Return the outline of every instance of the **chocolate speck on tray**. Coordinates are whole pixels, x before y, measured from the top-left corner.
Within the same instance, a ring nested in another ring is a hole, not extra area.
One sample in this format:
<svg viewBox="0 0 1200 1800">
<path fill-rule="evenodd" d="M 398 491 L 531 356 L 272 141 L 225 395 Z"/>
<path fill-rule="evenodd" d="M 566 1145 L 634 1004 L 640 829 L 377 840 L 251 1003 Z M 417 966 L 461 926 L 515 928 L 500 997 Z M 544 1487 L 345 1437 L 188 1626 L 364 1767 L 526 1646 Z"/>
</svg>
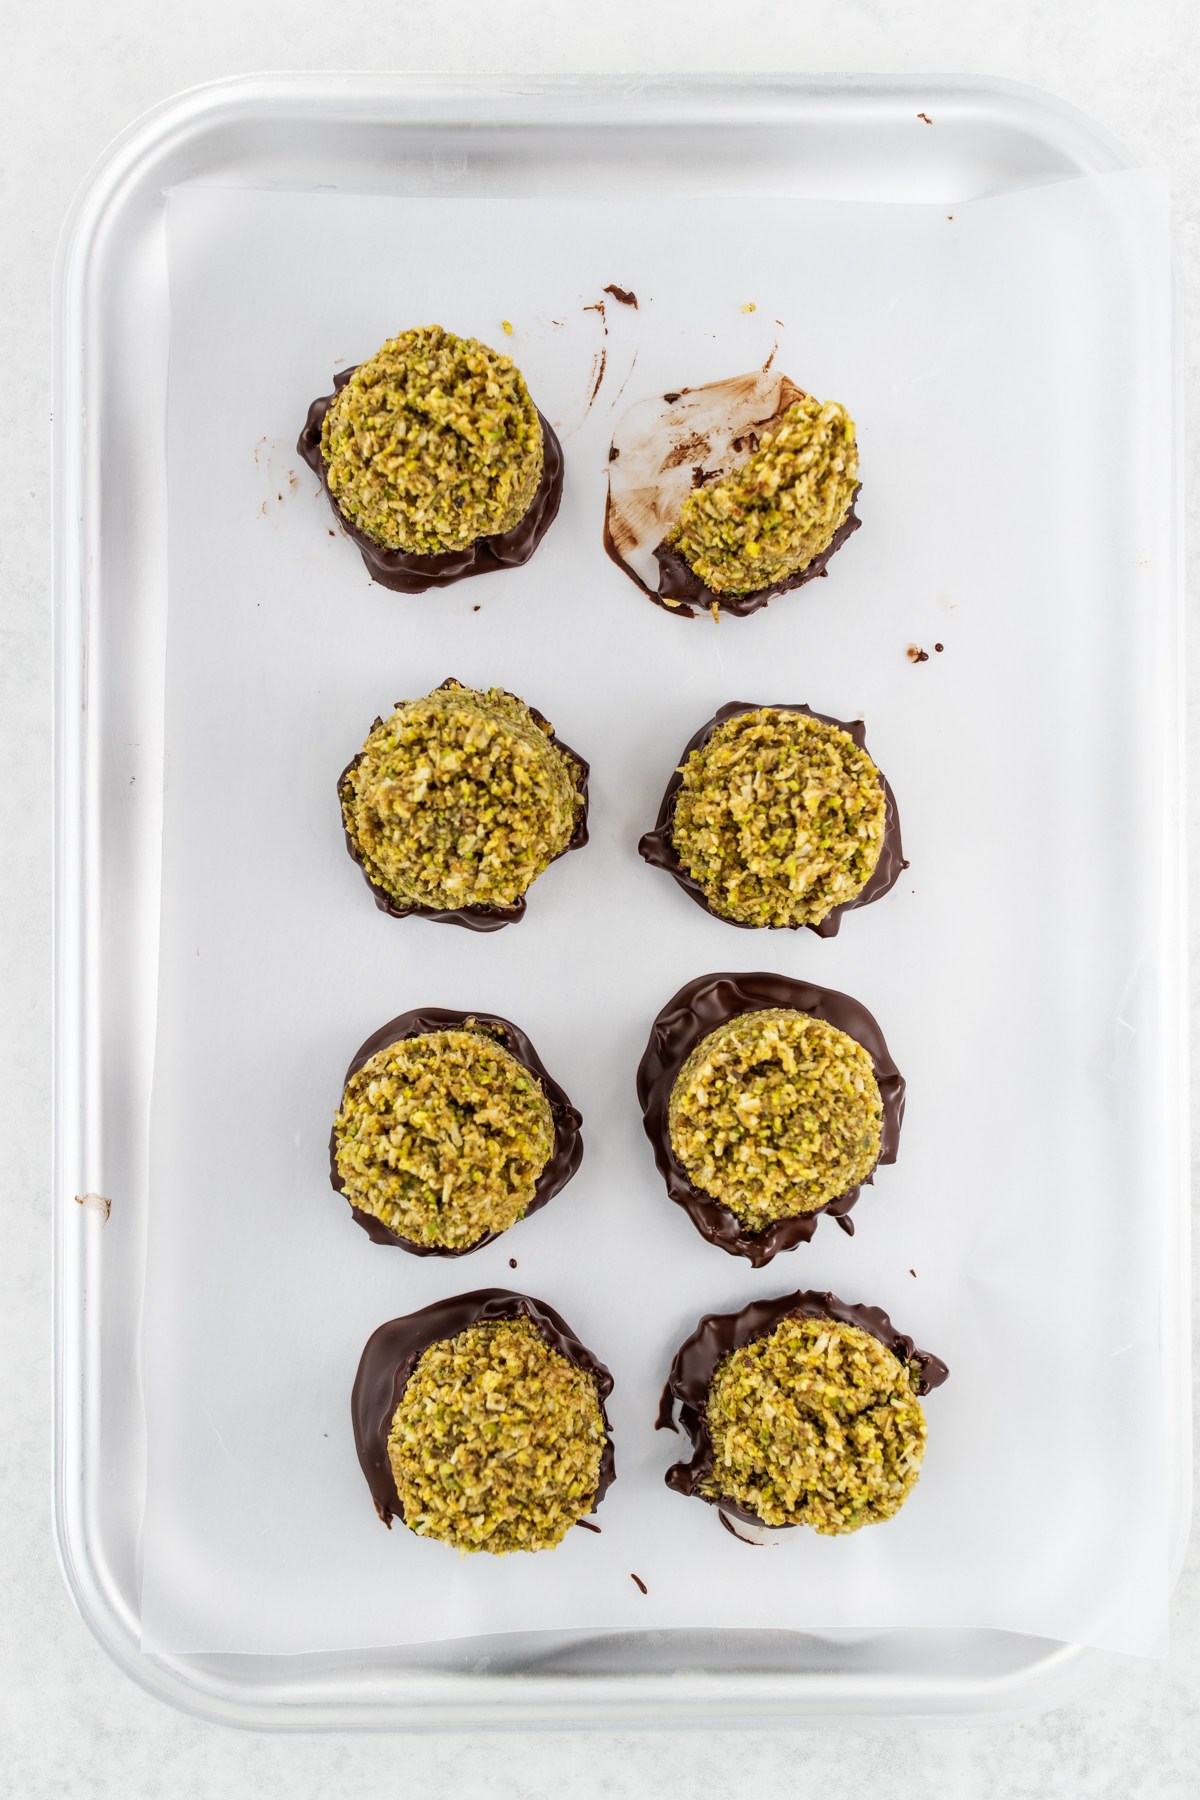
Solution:
<svg viewBox="0 0 1200 1800">
<path fill-rule="evenodd" d="M 637 295 L 630 290 L 626 290 L 614 284 L 609 284 L 603 289 L 622 305 L 638 309 L 638 302 Z"/>
<path fill-rule="evenodd" d="M 936 653 L 942 653 L 944 649 L 943 643 L 937 642 L 934 647 Z"/>
<path fill-rule="evenodd" d="M 914 664 L 924 662 L 929 660 L 928 654 L 925 650 L 914 644 L 910 644 L 906 653 L 909 661 Z"/>
<path fill-rule="evenodd" d="M 646 1585 L 638 1575 L 631 1573 L 631 1578 L 637 1586 L 643 1595 L 647 1594 L 648 1590 Z"/>
</svg>

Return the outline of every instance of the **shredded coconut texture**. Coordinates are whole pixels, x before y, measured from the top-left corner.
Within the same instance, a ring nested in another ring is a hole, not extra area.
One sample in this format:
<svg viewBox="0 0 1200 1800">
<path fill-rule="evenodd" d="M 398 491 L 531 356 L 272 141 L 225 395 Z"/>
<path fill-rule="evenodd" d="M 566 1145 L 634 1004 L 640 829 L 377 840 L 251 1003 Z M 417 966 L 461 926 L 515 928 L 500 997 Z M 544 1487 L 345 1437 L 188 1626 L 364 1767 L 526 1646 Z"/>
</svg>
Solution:
<svg viewBox="0 0 1200 1800">
<path fill-rule="evenodd" d="M 387 1451 L 408 1527 L 466 1552 L 486 1551 L 495 1554 L 553 1549 L 593 1505 L 606 1440 L 595 1379 L 549 1346 L 529 1319 L 477 1324 L 423 1352 L 393 1418 Z"/>
<path fill-rule="evenodd" d="M 322 450 L 330 492 L 344 517 L 384 548 L 424 556 L 463 548 L 480 538 L 510 531 L 527 512 L 541 477 L 544 456 L 541 424 L 521 374 L 511 358 L 432 325 L 402 333 L 357 368 L 330 405 L 322 429 Z"/>
<path fill-rule="evenodd" d="M 853 1038 L 828 1023 L 786 1008 L 739 1015 L 704 1038 L 689 1057 L 673 1087 L 668 1112 L 671 1147 L 695 1187 L 725 1205 L 754 1234 L 767 1228 L 773 1221 L 818 1209 L 863 1182 L 877 1164 L 881 1143 L 882 1101 L 870 1053 Z"/>
<path fill-rule="evenodd" d="M 775 431 L 765 434 L 749 460 L 717 480 L 694 490 L 684 499 L 679 520 L 665 542 L 679 552 L 706 585 L 718 594 L 754 592 L 799 572 L 828 547 L 850 510 L 859 476 L 854 424 L 843 406 L 835 402 L 822 403 L 806 395 L 792 405 Z"/>
<path fill-rule="evenodd" d="M 538 725 L 523 702 L 497 688 L 483 692 L 452 687 L 402 705 L 385 721 L 377 722 L 341 789 L 344 825 L 369 874 L 395 902 L 450 910 L 476 904 L 511 908 L 552 859 L 568 847 L 582 806 L 577 765 L 550 740 L 551 727 Z"/>
<path fill-rule="evenodd" d="M 351 1204 L 411 1241 L 432 1247 L 466 1249 L 489 1233 L 505 1231 L 522 1217 L 535 1194 L 535 1184 L 554 1147 L 554 1124 L 550 1105 L 539 1082 L 483 1027 L 468 1025 L 404 1039 L 373 1055 L 347 1082 L 335 1126 L 336 1166 Z"/>
<path fill-rule="evenodd" d="M 807 1524 L 823 1535 L 841 1535 L 895 1516 L 916 1483 L 926 1444 L 926 1421 L 916 1393 L 920 1365 L 903 1363 L 871 1334 L 845 1323 L 793 1315 L 769 1334 L 731 1353 L 720 1365 L 711 1385 L 705 1413 L 714 1449 L 714 1468 L 700 1490 L 714 1499 L 729 1499 L 772 1526 Z"/>
<path fill-rule="evenodd" d="M 882 780 L 869 755 L 845 731 L 802 714 L 766 707 L 725 720 L 684 764 L 671 837 L 681 861 L 700 886 L 711 909 L 725 918 L 758 927 L 784 927 L 820 923 L 835 906 L 855 898 L 873 873 L 885 840 L 886 801 Z"/>
</svg>

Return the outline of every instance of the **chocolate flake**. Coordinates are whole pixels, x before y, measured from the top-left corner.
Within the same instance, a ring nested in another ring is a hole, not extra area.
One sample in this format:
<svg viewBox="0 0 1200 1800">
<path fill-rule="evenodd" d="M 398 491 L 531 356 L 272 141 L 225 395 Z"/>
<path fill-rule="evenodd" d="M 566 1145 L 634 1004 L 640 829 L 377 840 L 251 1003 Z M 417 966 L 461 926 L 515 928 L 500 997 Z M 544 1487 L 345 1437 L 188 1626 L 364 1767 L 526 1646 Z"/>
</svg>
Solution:
<svg viewBox="0 0 1200 1800">
<path fill-rule="evenodd" d="M 630 306 L 638 310 L 638 300 L 636 294 L 629 290 L 625 290 L 614 284 L 609 284 L 602 290 L 609 294 L 622 305 Z"/>
<path fill-rule="evenodd" d="M 643 1595 L 647 1594 L 648 1590 L 646 1585 L 638 1575 L 631 1573 L 631 1578 L 637 1586 Z"/>
</svg>

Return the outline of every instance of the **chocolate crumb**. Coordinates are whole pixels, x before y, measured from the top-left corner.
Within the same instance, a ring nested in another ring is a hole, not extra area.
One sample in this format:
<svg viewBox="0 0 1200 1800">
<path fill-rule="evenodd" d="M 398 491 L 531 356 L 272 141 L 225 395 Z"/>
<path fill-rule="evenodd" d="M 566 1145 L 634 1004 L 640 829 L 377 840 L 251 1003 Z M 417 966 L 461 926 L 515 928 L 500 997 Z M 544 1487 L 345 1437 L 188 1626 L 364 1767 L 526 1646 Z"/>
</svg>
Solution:
<svg viewBox="0 0 1200 1800">
<path fill-rule="evenodd" d="M 335 536 L 335 532 L 331 529 L 329 529 L 328 534 L 331 538 Z"/>
<path fill-rule="evenodd" d="M 518 1265 L 516 1258 L 509 1258 L 509 1264 L 510 1268 L 516 1269 Z"/>
<path fill-rule="evenodd" d="M 928 652 L 914 644 L 910 644 L 906 653 L 910 662 L 916 664 L 929 660 Z"/>
<path fill-rule="evenodd" d="M 625 290 L 614 284 L 609 284 L 602 290 L 609 294 L 622 305 L 631 306 L 636 310 L 638 309 L 638 300 L 636 294 L 629 290 Z"/>
<path fill-rule="evenodd" d="M 663 395 L 664 401 L 669 404 L 673 404 L 682 397 L 681 392 L 670 392 Z"/>
<path fill-rule="evenodd" d="M 648 1591 L 646 1586 L 639 1576 L 631 1573 L 631 1578 L 635 1583 L 643 1595 L 647 1595 Z"/>
<path fill-rule="evenodd" d="M 602 1534 L 602 1528 L 592 1523 L 585 1519 L 580 1519 L 576 1521 L 576 1525 L 580 1527 L 588 1530 L 598 1535 Z"/>
<path fill-rule="evenodd" d="M 609 452 L 609 462 L 617 460 L 620 454 L 619 448 L 612 446 Z"/>
<path fill-rule="evenodd" d="M 473 608 L 473 612 L 478 612 L 481 608 L 480 604 L 476 604 Z"/>
<path fill-rule="evenodd" d="M 932 120 L 923 112 L 919 112 L 917 116 L 927 124 L 932 124 Z"/>
<path fill-rule="evenodd" d="M 939 643 L 935 643 L 935 652 L 939 653 L 943 652 L 944 648 L 943 644 Z"/>
<path fill-rule="evenodd" d="M 915 1269 L 910 1269 L 910 1275 L 915 1278 Z"/>
</svg>

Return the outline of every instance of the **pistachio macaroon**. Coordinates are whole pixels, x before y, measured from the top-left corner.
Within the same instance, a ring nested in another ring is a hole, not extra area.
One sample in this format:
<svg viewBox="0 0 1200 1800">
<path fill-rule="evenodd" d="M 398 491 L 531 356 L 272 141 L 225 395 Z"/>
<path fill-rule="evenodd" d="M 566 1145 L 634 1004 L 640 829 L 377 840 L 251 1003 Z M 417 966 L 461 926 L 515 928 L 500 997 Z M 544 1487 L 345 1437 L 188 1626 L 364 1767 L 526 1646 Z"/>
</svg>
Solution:
<svg viewBox="0 0 1200 1800">
<path fill-rule="evenodd" d="M 597 1494 L 606 1439 L 596 1379 L 549 1345 L 528 1317 L 475 1324 L 451 1338 L 435 1342 L 421 1354 L 392 1419 L 386 1450 L 406 1525 L 418 1535 L 436 1539 L 466 1553 L 484 1551 L 496 1554 L 554 1549 L 578 1520 L 591 1511 Z"/>
<path fill-rule="evenodd" d="M 857 1040 L 827 1022 L 787 1008 L 774 1008 L 736 1016 L 700 1040 L 672 1087 L 668 1110 L 671 1149 L 695 1187 L 729 1209 L 752 1232 L 762 1231 L 776 1220 L 817 1210 L 860 1185 L 871 1173 L 880 1157 L 883 1103 L 871 1056 Z"/>
<path fill-rule="evenodd" d="M 402 332 L 357 368 L 328 407 L 321 430 L 320 450 L 330 495 L 343 517 L 382 548 L 423 556 L 461 549 L 478 539 L 511 531 L 528 510 L 542 475 L 544 450 L 541 421 L 522 376 L 510 357 L 435 325 Z"/>
<path fill-rule="evenodd" d="M 675 806 L 672 840 L 680 861 L 700 887 L 712 912 L 739 924 L 778 928 L 820 923 L 835 907 L 856 898 L 873 874 L 884 844 L 887 808 L 883 780 L 871 758 L 845 730 L 801 712 L 763 706 L 725 719 L 686 760 Z"/>
<path fill-rule="evenodd" d="M 699 1482 L 698 1492 L 713 1500 L 727 1499 L 770 1526 L 808 1525 L 822 1535 L 840 1535 L 894 1517 L 916 1484 L 926 1444 L 926 1420 L 917 1395 L 922 1375 L 921 1363 L 903 1361 L 868 1331 L 833 1319 L 790 1315 L 770 1332 L 733 1351 L 720 1362 L 709 1389 L 704 1415 L 713 1448 L 712 1473 Z"/>
<path fill-rule="evenodd" d="M 550 1103 L 536 1078 L 484 1027 L 469 1019 L 464 1026 L 405 1038 L 375 1053 L 348 1079 L 333 1130 L 336 1167 L 349 1203 L 413 1244 L 462 1251 L 520 1221 L 534 1197 L 536 1181 L 553 1153 L 555 1129 Z"/>
<path fill-rule="evenodd" d="M 338 787 L 349 845 L 371 883 L 402 909 L 515 908 L 535 878 L 571 845 L 584 804 L 579 765 L 553 741 L 551 725 L 537 719 L 524 702 L 498 688 L 480 692 L 449 684 L 424 698 L 400 704 L 387 720 L 378 721 Z"/>
<path fill-rule="evenodd" d="M 664 542 L 681 555 L 703 583 L 717 595 L 754 592 L 800 572 L 830 545 L 851 509 L 858 483 L 858 459 L 854 423 L 842 405 L 802 395 L 788 410 L 776 428 L 765 434 L 748 460 L 715 481 L 697 487 L 684 499 L 678 521 Z"/>
</svg>

